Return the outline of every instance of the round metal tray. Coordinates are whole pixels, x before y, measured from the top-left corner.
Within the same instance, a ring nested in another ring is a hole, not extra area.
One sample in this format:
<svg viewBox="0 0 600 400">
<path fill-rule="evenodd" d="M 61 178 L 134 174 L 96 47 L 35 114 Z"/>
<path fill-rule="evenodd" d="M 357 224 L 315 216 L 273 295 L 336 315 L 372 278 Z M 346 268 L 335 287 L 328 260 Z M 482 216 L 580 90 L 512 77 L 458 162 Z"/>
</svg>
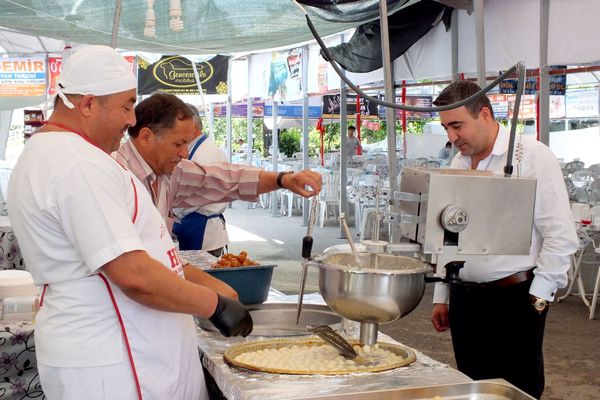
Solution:
<svg viewBox="0 0 600 400">
<path fill-rule="evenodd" d="M 324 305 L 304 304 L 298 325 L 296 322 L 297 304 L 293 303 L 265 303 L 267 304 L 246 305 L 253 319 L 253 330 L 250 336 L 276 337 L 289 336 L 305 336 L 313 334 L 305 329 L 307 325 L 328 325 L 337 330 L 340 326 L 342 318 L 328 307 Z M 207 320 L 197 319 L 199 326 L 203 329 L 216 332 L 216 328 Z"/>
<path fill-rule="evenodd" d="M 393 364 L 389 364 L 381 366 L 377 366 L 367 363 L 357 369 L 332 371 L 328 370 L 323 371 L 313 370 L 299 370 L 267 368 L 241 362 L 237 362 L 234 358 L 243 353 L 266 349 L 276 349 L 287 346 L 301 346 L 322 345 L 327 343 L 319 338 L 287 338 L 283 339 L 261 340 L 242 343 L 234 345 L 224 352 L 224 358 L 225 362 L 232 366 L 262 372 L 280 374 L 305 375 L 342 375 L 356 373 L 385 371 L 408 365 L 416 360 L 416 356 L 414 352 L 408 348 L 401 346 L 383 342 L 378 343 L 379 347 L 392 352 L 403 357 L 403 360 Z M 349 342 L 353 345 L 358 345 L 361 343 L 355 342 Z"/>
</svg>

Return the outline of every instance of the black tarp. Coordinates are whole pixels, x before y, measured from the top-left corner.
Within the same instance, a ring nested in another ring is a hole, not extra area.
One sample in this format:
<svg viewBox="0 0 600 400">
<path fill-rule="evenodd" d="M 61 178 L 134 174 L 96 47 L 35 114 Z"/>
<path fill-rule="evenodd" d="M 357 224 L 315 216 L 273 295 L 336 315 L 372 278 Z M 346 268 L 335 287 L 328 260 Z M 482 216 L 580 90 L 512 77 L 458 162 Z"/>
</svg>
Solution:
<svg viewBox="0 0 600 400">
<path fill-rule="evenodd" d="M 432 0 L 424 0 L 402 9 L 392 15 L 388 16 L 388 22 L 391 59 L 394 60 L 402 55 L 416 42 L 440 22 L 443 20 L 448 30 L 450 25 L 450 16 L 453 8 Z M 349 41 L 328 49 L 335 61 L 348 71 L 353 72 L 369 72 L 382 67 L 382 57 L 380 19 L 359 26 Z"/>
</svg>

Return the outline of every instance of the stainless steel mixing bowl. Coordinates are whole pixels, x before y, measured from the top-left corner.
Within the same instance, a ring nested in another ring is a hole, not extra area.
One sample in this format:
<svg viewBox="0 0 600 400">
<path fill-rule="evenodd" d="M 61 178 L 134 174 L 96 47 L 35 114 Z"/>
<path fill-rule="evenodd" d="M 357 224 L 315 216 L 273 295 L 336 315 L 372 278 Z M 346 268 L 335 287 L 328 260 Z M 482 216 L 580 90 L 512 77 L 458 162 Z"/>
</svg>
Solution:
<svg viewBox="0 0 600 400">
<path fill-rule="evenodd" d="M 319 286 L 322 297 L 332 310 L 344 317 L 351 320 L 376 324 L 392 322 L 410 313 L 419 303 L 422 299 L 425 287 L 425 275 L 432 270 L 429 265 L 413 258 L 388 254 L 358 253 L 361 268 L 357 269 L 355 259 L 352 253 L 343 253 L 326 256 L 316 262 L 319 269 Z"/>
</svg>

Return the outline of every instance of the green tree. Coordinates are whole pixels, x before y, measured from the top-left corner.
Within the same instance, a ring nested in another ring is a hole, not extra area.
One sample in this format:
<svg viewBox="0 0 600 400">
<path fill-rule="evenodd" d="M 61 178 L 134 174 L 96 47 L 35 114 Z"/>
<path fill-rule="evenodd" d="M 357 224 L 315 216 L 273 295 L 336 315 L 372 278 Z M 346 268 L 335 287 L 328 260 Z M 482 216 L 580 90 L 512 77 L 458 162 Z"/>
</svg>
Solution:
<svg viewBox="0 0 600 400">
<path fill-rule="evenodd" d="M 301 150 L 300 140 L 301 142 L 301 131 L 297 128 L 291 128 L 280 131 L 279 136 L 279 151 L 283 153 L 288 157 L 290 157 L 295 153 Z"/>
</svg>

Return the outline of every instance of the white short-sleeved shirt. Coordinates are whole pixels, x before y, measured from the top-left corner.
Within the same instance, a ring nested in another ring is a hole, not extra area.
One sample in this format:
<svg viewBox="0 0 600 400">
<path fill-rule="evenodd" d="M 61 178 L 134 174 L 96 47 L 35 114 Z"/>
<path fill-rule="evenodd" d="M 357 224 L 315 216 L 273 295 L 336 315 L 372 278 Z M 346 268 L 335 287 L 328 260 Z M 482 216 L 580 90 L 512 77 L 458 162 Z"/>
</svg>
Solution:
<svg viewBox="0 0 600 400">
<path fill-rule="evenodd" d="M 553 300 L 557 288 L 567 285 L 567 272 L 570 266 L 570 255 L 577 250 L 578 242 L 562 174 L 556 158 L 549 148 L 531 136 L 522 135 L 516 138 L 515 145 L 519 147 L 520 159 L 516 155 L 516 150 L 513 156 L 514 176 L 532 177 L 537 179 L 533 227 L 529 254 L 520 256 L 489 256 L 481 262 L 468 261 L 460 271 L 461 279 L 472 282 L 486 282 L 500 279 L 515 273 L 533 268 L 535 276 L 530 289 L 530 293 L 548 300 Z M 509 138 L 509 131 L 501 125 L 491 154 L 479 163 L 477 169 L 502 173 L 506 163 Z M 471 157 L 458 153 L 451 162 L 450 168 L 463 169 L 471 169 Z M 434 303 L 448 303 L 448 290 L 445 284 L 437 284 L 434 293 Z"/>
<path fill-rule="evenodd" d="M 28 269 L 37 285 L 48 284 L 43 304 L 36 318 L 36 353 L 40 363 L 55 367 L 84 367 L 109 365 L 128 361 L 120 326 L 106 284 L 98 275 L 102 266 L 125 252 L 143 250 L 184 279 L 182 267 L 164 221 L 141 183 L 111 157 L 76 134 L 61 132 L 45 132 L 30 139 L 13 172 L 9 185 L 9 215 Z M 202 383 L 202 372 L 197 351 L 197 337 L 191 316 L 154 310 L 133 301 L 107 280 L 125 325 L 133 358 L 145 398 L 161 398 L 188 399 L 199 394 Z"/>
</svg>

